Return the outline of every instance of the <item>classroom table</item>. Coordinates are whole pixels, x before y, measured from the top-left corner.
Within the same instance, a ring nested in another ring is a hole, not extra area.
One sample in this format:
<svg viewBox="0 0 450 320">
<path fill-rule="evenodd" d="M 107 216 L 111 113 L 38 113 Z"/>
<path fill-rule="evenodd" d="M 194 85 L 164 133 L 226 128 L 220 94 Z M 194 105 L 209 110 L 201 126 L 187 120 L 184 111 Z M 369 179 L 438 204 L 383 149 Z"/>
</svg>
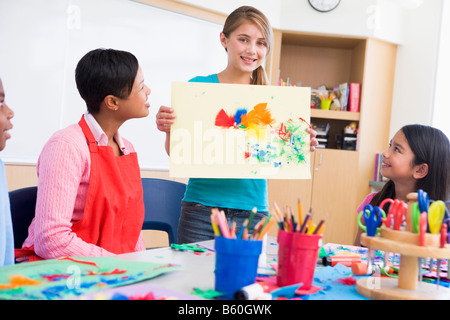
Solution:
<svg viewBox="0 0 450 320">
<path fill-rule="evenodd" d="M 167 263 L 183 266 L 182 270 L 167 273 L 146 281 L 151 285 L 163 287 L 184 294 L 190 294 L 195 287 L 203 290 L 214 289 L 215 279 L 214 271 L 215 267 L 214 239 L 195 243 L 211 250 L 200 254 L 196 254 L 192 251 L 185 251 L 175 250 L 170 247 L 151 249 L 145 251 L 123 254 L 116 257 L 129 261 L 138 261 L 160 263 L 164 264 Z M 266 257 L 265 261 L 270 261 L 276 258 L 277 254 L 277 247 L 276 238 L 272 237 L 268 237 L 264 246 Z M 266 268 L 271 268 L 266 263 Z M 265 267 L 261 266 L 260 270 Z"/>
<path fill-rule="evenodd" d="M 214 288 L 214 280 L 215 254 L 210 250 L 211 254 L 196 254 L 192 251 L 183 251 L 175 250 L 170 247 L 163 247 L 161 248 L 149 249 L 145 251 L 123 254 L 116 257 L 128 261 L 134 261 L 151 262 L 163 264 L 173 264 L 182 266 L 181 270 L 167 273 L 146 281 L 148 283 L 154 286 L 160 286 L 184 294 L 190 294 L 194 288 Z M 214 240 L 199 242 L 199 244 L 212 249 L 214 248 Z"/>
<path fill-rule="evenodd" d="M 170 247 L 164 247 L 143 251 L 119 255 L 118 258 L 129 261 L 136 261 L 160 263 L 177 264 L 184 267 L 180 270 L 166 273 L 154 278 L 144 281 L 144 283 L 153 286 L 165 288 L 172 291 L 186 295 L 192 294 L 194 288 L 205 290 L 214 289 L 215 281 L 214 268 L 215 270 L 215 254 L 212 250 L 201 254 L 196 254 L 192 251 L 183 251 L 175 250 Z M 299 297 L 304 300 L 365 300 L 367 299 L 357 293 L 355 286 L 335 282 L 337 278 L 351 277 L 351 268 L 345 267 L 340 265 L 336 267 L 324 267 L 318 264 L 313 285 L 323 288 L 318 293 Z M 267 237 L 267 241 L 264 247 L 265 257 L 260 262 L 258 273 L 267 273 L 270 277 L 270 263 L 276 261 L 278 250 L 278 245 L 275 237 Z M 198 242 L 198 244 L 207 248 L 214 250 L 214 240 Z M 183 296 L 183 298 L 190 297 L 194 299 L 197 297 L 191 296 Z"/>
</svg>

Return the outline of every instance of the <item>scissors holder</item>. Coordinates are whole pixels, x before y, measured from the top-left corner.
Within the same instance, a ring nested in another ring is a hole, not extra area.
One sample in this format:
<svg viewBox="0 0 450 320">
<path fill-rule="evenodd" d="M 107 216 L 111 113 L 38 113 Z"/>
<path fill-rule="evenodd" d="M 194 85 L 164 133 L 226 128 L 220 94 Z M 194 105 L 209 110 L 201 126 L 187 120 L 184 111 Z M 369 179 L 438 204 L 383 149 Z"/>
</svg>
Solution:
<svg viewBox="0 0 450 320">
<path fill-rule="evenodd" d="M 380 227 L 380 235 L 370 237 L 365 233 L 361 235 L 361 243 L 368 248 L 380 250 L 387 252 L 395 252 L 400 254 L 400 263 L 398 279 L 387 277 L 374 276 L 361 278 L 357 282 L 357 292 L 362 295 L 369 298 L 379 300 L 385 300 L 389 299 L 398 300 L 415 299 L 426 300 L 430 299 L 443 300 L 450 300 L 450 289 L 442 286 L 418 281 L 418 271 L 419 269 L 418 258 L 450 259 L 450 247 L 447 243 L 446 247 L 440 248 L 440 236 L 436 234 L 425 234 L 425 246 L 419 246 L 420 239 L 418 234 L 408 231 L 393 230 L 385 227 Z"/>
</svg>

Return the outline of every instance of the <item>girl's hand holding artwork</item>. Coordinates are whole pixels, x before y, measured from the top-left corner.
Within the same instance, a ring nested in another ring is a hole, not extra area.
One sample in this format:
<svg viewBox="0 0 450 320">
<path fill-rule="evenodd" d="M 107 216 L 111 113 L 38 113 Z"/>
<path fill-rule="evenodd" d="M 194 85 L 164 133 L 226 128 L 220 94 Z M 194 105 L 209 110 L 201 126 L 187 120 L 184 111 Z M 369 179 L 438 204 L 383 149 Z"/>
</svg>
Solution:
<svg viewBox="0 0 450 320">
<path fill-rule="evenodd" d="M 317 132 L 310 127 L 306 131 L 310 133 L 310 151 L 313 152 L 318 144 L 318 142 L 316 138 L 317 134 Z"/>
<path fill-rule="evenodd" d="M 159 130 L 166 133 L 170 133 L 170 130 L 171 126 L 174 122 L 175 117 L 173 109 L 170 107 L 165 106 L 161 106 L 157 114 L 156 115 L 156 122 L 158 130 Z"/>
</svg>

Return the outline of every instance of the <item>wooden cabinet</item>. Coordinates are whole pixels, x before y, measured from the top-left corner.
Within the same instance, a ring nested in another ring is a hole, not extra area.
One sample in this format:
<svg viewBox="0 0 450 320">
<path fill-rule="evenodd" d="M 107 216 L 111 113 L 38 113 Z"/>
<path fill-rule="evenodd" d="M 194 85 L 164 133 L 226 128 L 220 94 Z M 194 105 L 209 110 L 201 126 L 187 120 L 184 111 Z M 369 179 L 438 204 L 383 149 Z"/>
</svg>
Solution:
<svg viewBox="0 0 450 320">
<path fill-rule="evenodd" d="M 355 214 L 356 207 L 352 210 L 346 209 L 355 206 L 355 194 L 353 191 L 358 181 L 358 174 L 354 167 L 358 157 L 358 152 L 342 150 L 326 149 L 320 149 L 311 154 L 311 180 L 269 180 L 268 186 L 269 190 L 269 202 L 272 207 L 274 200 L 280 206 L 288 206 L 297 211 L 297 199 L 300 197 L 305 212 L 312 207 L 313 217 L 313 222 L 318 223 L 322 218 L 326 221 L 324 237 L 324 242 L 341 243 L 352 244 L 355 236 L 354 230 L 356 227 L 356 217 L 352 219 Z"/>
<path fill-rule="evenodd" d="M 356 227 L 356 217 L 352 219 L 356 211 L 356 207 L 352 208 L 355 204 L 355 200 L 354 187 L 358 179 L 358 174 L 354 167 L 357 162 L 358 154 L 357 152 L 341 150 L 327 149 L 322 150 L 317 150 L 314 155 L 311 197 L 311 206 L 313 209 L 313 219 L 316 224 L 322 219 L 326 221 L 324 237 L 324 242 L 341 243 L 353 243 L 355 235 L 353 231 Z"/>
<path fill-rule="evenodd" d="M 305 211 L 312 206 L 314 214 L 314 223 L 326 217 L 324 241 L 345 244 L 352 244 L 357 231 L 356 208 L 370 191 L 369 182 L 373 177 L 375 154 L 386 149 L 389 141 L 389 131 L 397 45 L 370 38 L 364 38 L 324 35 L 306 34 L 297 32 L 274 30 L 274 49 L 267 62 L 267 68 L 272 85 L 277 85 L 279 77 L 285 79 L 289 77 L 291 83 L 316 88 L 321 85 L 336 86 L 342 83 L 356 82 L 361 84 L 360 112 L 335 111 L 311 109 L 311 123 L 330 123 L 332 136 L 342 134 L 343 128 L 351 122 L 356 122 L 359 130 L 356 151 L 340 150 L 338 144 L 332 145 L 332 149 L 317 149 L 311 156 L 311 180 L 269 180 L 269 202 L 272 207 L 274 200 L 281 206 L 297 207 L 297 197 L 301 198 Z"/>
</svg>

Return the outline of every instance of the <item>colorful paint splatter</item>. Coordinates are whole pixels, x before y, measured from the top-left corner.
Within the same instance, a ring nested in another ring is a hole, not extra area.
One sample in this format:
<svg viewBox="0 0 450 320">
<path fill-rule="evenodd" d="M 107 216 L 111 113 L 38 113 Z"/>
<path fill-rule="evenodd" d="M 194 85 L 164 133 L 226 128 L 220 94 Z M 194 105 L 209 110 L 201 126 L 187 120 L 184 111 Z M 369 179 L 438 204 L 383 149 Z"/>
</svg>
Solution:
<svg viewBox="0 0 450 320">
<path fill-rule="evenodd" d="M 309 125 L 301 117 L 296 120 L 290 119 L 283 122 L 277 123 L 267 106 L 267 103 L 260 103 L 254 106 L 252 110 L 248 111 L 245 108 L 239 109 L 233 114 L 229 114 L 222 108 L 215 117 L 215 126 L 231 129 L 245 130 L 248 140 L 243 157 L 249 161 L 255 160 L 259 163 L 269 164 L 275 168 L 290 164 L 299 164 L 306 163 L 305 154 L 305 144 L 308 134 L 305 129 Z"/>
</svg>

